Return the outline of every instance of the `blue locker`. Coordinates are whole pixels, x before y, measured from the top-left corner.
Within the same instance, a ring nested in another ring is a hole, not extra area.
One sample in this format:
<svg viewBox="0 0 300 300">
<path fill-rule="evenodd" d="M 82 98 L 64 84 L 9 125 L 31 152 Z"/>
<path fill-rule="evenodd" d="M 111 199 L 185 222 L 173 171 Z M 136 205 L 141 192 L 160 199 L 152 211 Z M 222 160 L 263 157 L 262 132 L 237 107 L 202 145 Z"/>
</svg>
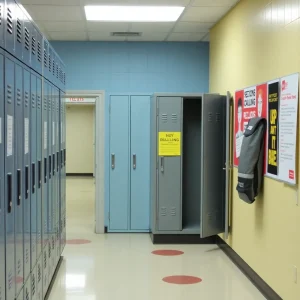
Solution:
<svg viewBox="0 0 300 300">
<path fill-rule="evenodd" d="M 130 190 L 129 189 L 129 178 L 130 174 L 129 165 L 129 154 L 130 146 L 128 137 L 130 133 L 129 122 L 129 113 L 130 109 L 128 96 L 111 96 L 110 101 L 110 205 L 109 210 L 110 214 L 109 219 L 109 230 L 116 230 L 125 231 L 129 229 L 128 219 Z"/>
<path fill-rule="evenodd" d="M 130 168 L 131 172 L 130 195 L 130 229 L 133 231 L 149 231 L 150 227 L 150 147 L 150 96 L 131 96 L 131 116 L 130 114 L 131 131 L 130 135 L 131 139 L 131 164 Z"/>
<path fill-rule="evenodd" d="M 4 160 L 5 155 L 4 152 L 4 94 L 4 57 L 1 51 L 0 54 L 0 208 L 1 206 L 0 213 L 0 271 L 0 300 L 6 300 L 5 291 L 5 219 L 4 221 L 5 215 L 5 210 L 3 209 L 4 205 Z"/>
<path fill-rule="evenodd" d="M 42 253 L 42 246 L 43 248 L 42 241 L 42 81 L 41 77 L 37 74 L 37 95 L 36 93 L 37 101 L 37 178 L 36 183 L 37 211 L 37 259 L 39 259 Z"/>
<path fill-rule="evenodd" d="M 3 13 L 5 10 L 5 5 L 4 7 L 5 2 L 4 0 L 0 0 L 0 8 L 1 14 L 0 31 L 0 48 L 4 48 L 5 44 L 4 37 L 4 30 L 5 24 L 2 11 Z"/>
<path fill-rule="evenodd" d="M 37 166 L 36 168 L 37 162 L 37 104 L 36 100 L 37 84 L 36 75 L 31 72 L 31 114 L 30 119 L 31 149 L 30 153 L 31 159 L 30 171 L 31 177 L 31 187 L 30 185 L 31 203 L 31 271 L 35 267 L 37 260 L 37 201 L 36 192 Z"/>
<path fill-rule="evenodd" d="M 43 37 L 41 33 L 38 29 L 39 28 L 35 28 L 36 34 L 36 65 L 35 69 L 38 74 L 42 75 L 43 51 Z"/>
<path fill-rule="evenodd" d="M 32 22 L 30 27 L 31 35 L 31 50 L 30 61 L 31 67 L 35 72 L 37 68 L 37 32 L 36 28 Z"/>
<path fill-rule="evenodd" d="M 31 30 L 32 26 L 30 21 L 24 13 L 23 18 L 23 29 L 24 27 L 23 36 L 23 52 L 22 50 L 23 61 L 26 65 L 30 67 L 30 63 L 31 47 Z"/>
<path fill-rule="evenodd" d="M 24 31 L 24 14 L 20 7 L 16 4 L 15 7 L 15 35 L 14 33 L 15 42 L 14 40 L 15 46 L 15 55 L 18 59 L 22 61 L 23 57 Z"/>
<path fill-rule="evenodd" d="M 49 77 L 49 43 L 46 38 L 44 38 L 43 43 L 43 74 L 44 78 L 48 79 Z"/>
<path fill-rule="evenodd" d="M 15 210 L 14 203 L 16 187 L 15 182 L 14 151 L 15 151 L 14 138 L 14 130 L 15 112 L 14 105 L 15 101 L 14 88 L 14 62 L 9 58 L 5 56 L 5 139 L 6 143 L 5 150 L 5 197 L 6 229 L 6 299 L 10 300 L 15 298 L 15 248 L 14 212 Z"/>
<path fill-rule="evenodd" d="M 23 192 L 24 198 L 23 205 L 24 219 L 23 217 L 24 225 L 24 282 L 26 282 L 29 278 L 31 267 L 30 257 L 31 251 L 31 214 L 30 191 L 30 151 L 31 145 L 30 136 L 30 105 L 31 107 L 30 97 L 31 93 L 30 88 L 30 77 L 31 75 L 29 70 L 23 67 L 23 78 L 24 100 L 24 150 L 23 173 L 23 181 L 24 183 L 23 188 Z"/>
<path fill-rule="evenodd" d="M 5 27 L 4 33 L 5 43 L 5 48 L 10 54 L 14 55 L 15 53 L 15 25 L 16 15 L 15 17 L 16 4 L 14 0 L 6 0 L 5 9 L 4 19 Z"/>
<path fill-rule="evenodd" d="M 24 129 L 24 125 L 22 121 L 19 121 L 23 119 L 23 70 L 22 66 L 15 62 L 15 116 L 16 122 L 14 123 L 15 139 L 15 181 L 16 179 L 14 204 L 15 210 L 15 251 L 16 259 L 15 263 L 16 281 L 16 295 L 19 295 L 24 283 L 24 277 L 23 270 L 24 272 L 23 259 L 24 261 L 23 252 L 23 226 L 24 228 L 23 219 L 23 194 L 22 190 L 23 186 L 22 174 L 23 170 Z"/>
</svg>

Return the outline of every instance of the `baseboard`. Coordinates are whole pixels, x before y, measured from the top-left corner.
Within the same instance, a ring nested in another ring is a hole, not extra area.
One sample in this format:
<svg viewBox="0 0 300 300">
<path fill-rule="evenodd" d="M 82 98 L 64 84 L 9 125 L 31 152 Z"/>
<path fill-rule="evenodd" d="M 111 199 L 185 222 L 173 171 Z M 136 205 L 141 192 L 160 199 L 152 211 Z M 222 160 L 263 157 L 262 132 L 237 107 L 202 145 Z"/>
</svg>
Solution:
<svg viewBox="0 0 300 300">
<path fill-rule="evenodd" d="M 216 236 L 208 237 L 210 238 L 203 238 L 202 240 L 198 234 L 154 234 L 152 233 L 150 234 L 153 244 L 216 244 Z"/>
<path fill-rule="evenodd" d="M 222 239 L 218 236 L 217 235 L 216 242 L 217 244 L 222 250 L 232 261 L 245 275 L 268 300 L 282 300 L 282 299 L 264 280 L 245 262 L 227 243 Z"/>
<path fill-rule="evenodd" d="M 55 281 L 57 276 L 58 272 L 63 260 L 63 256 L 61 256 L 57 265 L 54 273 L 49 286 L 46 294 L 44 300 L 48 300 L 49 297 Z"/>
<path fill-rule="evenodd" d="M 80 177 L 84 177 L 82 176 L 86 177 L 84 176 L 89 177 L 93 177 L 93 173 L 66 173 L 66 176 L 71 176 L 75 177 L 73 176 Z"/>
</svg>

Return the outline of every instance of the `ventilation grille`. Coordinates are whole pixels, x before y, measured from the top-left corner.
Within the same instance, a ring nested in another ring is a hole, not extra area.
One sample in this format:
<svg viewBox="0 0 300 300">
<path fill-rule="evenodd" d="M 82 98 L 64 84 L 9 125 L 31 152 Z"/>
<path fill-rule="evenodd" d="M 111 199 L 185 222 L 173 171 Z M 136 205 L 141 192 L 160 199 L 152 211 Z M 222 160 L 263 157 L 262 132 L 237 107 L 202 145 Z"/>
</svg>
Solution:
<svg viewBox="0 0 300 300">
<path fill-rule="evenodd" d="M 38 41 L 37 46 L 37 53 L 38 61 L 41 62 L 42 58 L 41 48 L 41 44 L 40 41 Z"/>
<path fill-rule="evenodd" d="M 52 66 L 53 76 L 55 76 L 55 61 L 53 58 L 52 62 Z"/>
<path fill-rule="evenodd" d="M 162 114 L 161 118 L 163 123 L 167 123 L 168 119 L 168 115 L 166 114 Z"/>
<path fill-rule="evenodd" d="M 26 300 L 29 300 L 29 293 L 27 288 L 26 287 L 26 291 L 25 294 L 26 292 L 25 298 L 26 296 Z"/>
<path fill-rule="evenodd" d="M 56 65 L 56 77 L 58 80 L 59 76 L 59 68 L 57 63 Z"/>
<path fill-rule="evenodd" d="M 39 263 L 38 266 L 38 271 L 37 269 L 38 277 L 38 282 L 41 282 L 41 278 L 42 280 L 41 275 L 41 267 Z"/>
<path fill-rule="evenodd" d="M 12 13 L 9 7 L 7 7 L 7 32 L 10 34 L 14 33 L 13 32 L 13 24 Z"/>
<path fill-rule="evenodd" d="M 30 45 L 30 38 L 29 31 L 25 26 L 25 49 L 29 51 Z"/>
<path fill-rule="evenodd" d="M 44 67 L 47 68 L 48 68 L 48 57 L 46 48 L 44 48 Z"/>
<path fill-rule="evenodd" d="M 17 21 L 17 41 L 20 43 L 22 43 L 22 24 L 20 20 L 18 18 Z"/>
<path fill-rule="evenodd" d="M 32 296 L 34 296 L 36 291 L 35 279 L 35 275 L 33 273 L 32 276 Z"/>
<path fill-rule="evenodd" d="M 138 37 L 142 36 L 142 32 L 111 32 L 111 36 L 122 37 Z"/>
<path fill-rule="evenodd" d="M 216 122 L 220 122 L 221 120 L 221 114 L 220 113 L 216 113 Z"/>
<path fill-rule="evenodd" d="M 161 207 L 161 208 L 160 212 L 161 211 L 160 215 L 162 216 L 166 216 L 167 214 L 167 208 L 165 207 Z"/>
<path fill-rule="evenodd" d="M 177 119 L 177 114 L 172 114 L 172 121 L 173 123 L 177 123 L 178 117 Z"/>
<path fill-rule="evenodd" d="M 44 253 L 44 269 L 46 269 L 47 265 L 47 256 L 45 251 Z"/>
<path fill-rule="evenodd" d="M 20 89 L 17 89 L 17 105 L 20 106 L 21 104 L 21 93 Z"/>
<path fill-rule="evenodd" d="M 36 41 L 35 37 L 32 37 L 32 50 L 31 48 L 32 55 L 35 55 L 36 53 Z"/>
<path fill-rule="evenodd" d="M 51 74 L 52 70 L 52 65 L 51 60 L 51 56 L 49 53 L 48 57 L 49 65 L 49 71 Z"/>
<path fill-rule="evenodd" d="M 212 122 L 213 118 L 213 114 L 211 113 L 212 112 L 208 113 L 208 122 Z"/>
<path fill-rule="evenodd" d="M 8 103 L 12 103 L 12 87 L 9 85 L 7 85 L 7 101 Z"/>
<path fill-rule="evenodd" d="M 32 108 L 35 108 L 36 106 L 36 101 L 35 94 L 32 94 L 31 101 L 32 99 Z"/>
<path fill-rule="evenodd" d="M 28 107 L 29 101 L 29 95 L 28 91 L 25 91 L 25 107 Z"/>
<path fill-rule="evenodd" d="M 176 216 L 177 214 L 177 212 L 176 207 L 172 207 L 171 210 L 171 216 Z"/>
<path fill-rule="evenodd" d="M 2 6 L 0 3 L 0 27 L 2 24 Z M 1 297 L 1 289 L 0 291 L 0 297 Z M 1 298 L 0 298 L 0 299 L 1 299 Z"/>
</svg>

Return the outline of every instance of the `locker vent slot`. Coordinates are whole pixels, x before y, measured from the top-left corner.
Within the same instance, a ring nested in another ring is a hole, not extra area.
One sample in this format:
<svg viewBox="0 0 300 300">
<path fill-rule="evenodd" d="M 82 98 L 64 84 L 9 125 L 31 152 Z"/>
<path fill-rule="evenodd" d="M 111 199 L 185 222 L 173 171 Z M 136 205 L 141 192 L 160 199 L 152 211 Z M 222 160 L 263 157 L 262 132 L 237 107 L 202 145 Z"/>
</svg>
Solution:
<svg viewBox="0 0 300 300">
<path fill-rule="evenodd" d="M 17 274 L 20 275 L 21 273 L 21 262 L 22 261 L 18 260 L 17 267 Z"/>
<path fill-rule="evenodd" d="M 57 63 L 56 66 L 56 78 L 59 78 L 59 68 Z"/>
<path fill-rule="evenodd" d="M 46 269 L 47 265 L 47 259 L 46 252 L 44 252 L 44 269 Z"/>
<path fill-rule="evenodd" d="M 213 113 L 209 112 L 211 113 L 208 113 L 208 122 L 212 122 L 213 118 Z"/>
<path fill-rule="evenodd" d="M 29 51 L 30 45 L 30 40 L 29 31 L 25 26 L 25 49 Z"/>
<path fill-rule="evenodd" d="M 41 98 L 38 94 L 37 99 L 37 105 L 38 109 L 41 109 Z"/>
<path fill-rule="evenodd" d="M 22 43 L 22 24 L 20 20 L 18 18 L 17 21 L 17 41 L 20 43 Z"/>
<path fill-rule="evenodd" d="M 41 62 L 42 60 L 41 45 L 40 41 L 38 41 L 37 46 L 37 53 L 38 61 Z"/>
<path fill-rule="evenodd" d="M 55 246 L 55 241 L 53 235 L 52 237 L 52 250 L 54 250 Z"/>
<path fill-rule="evenodd" d="M 177 119 L 178 120 L 177 114 L 172 114 L 172 123 L 177 123 Z"/>
<path fill-rule="evenodd" d="M 66 73 L 64 73 L 63 78 L 64 76 L 63 83 L 66 84 Z"/>
<path fill-rule="evenodd" d="M 2 4 L 0 4 L 0 27 L 2 24 Z M 0 300 L 1 298 L 1 288 L 0 290 Z"/>
<path fill-rule="evenodd" d="M 221 120 L 221 114 L 220 113 L 216 113 L 216 122 L 220 122 Z"/>
<path fill-rule="evenodd" d="M 177 214 L 176 207 L 172 207 L 171 210 L 171 216 L 176 216 Z"/>
<path fill-rule="evenodd" d="M 26 300 L 29 300 L 29 293 L 27 287 L 25 292 L 26 296 L 25 294 Z"/>
<path fill-rule="evenodd" d="M 17 105 L 20 106 L 21 104 L 21 93 L 20 89 L 17 89 Z"/>
<path fill-rule="evenodd" d="M 38 272 L 37 270 L 38 274 L 38 282 L 42 281 L 41 280 L 41 267 L 39 263 L 38 266 Z"/>
<path fill-rule="evenodd" d="M 167 214 L 167 208 L 165 207 L 161 207 L 161 216 L 166 216 Z"/>
<path fill-rule="evenodd" d="M 47 99 L 45 96 L 44 101 L 44 109 L 46 112 L 47 108 Z"/>
<path fill-rule="evenodd" d="M 34 296 L 36 291 L 35 280 L 35 276 L 33 273 L 32 278 L 32 296 Z"/>
<path fill-rule="evenodd" d="M 7 101 L 8 103 L 12 103 L 12 87 L 9 85 L 7 85 Z"/>
<path fill-rule="evenodd" d="M 44 67 L 47 68 L 48 68 L 48 60 L 47 51 L 44 47 Z"/>
<path fill-rule="evenodd" d="M 55 61 L 53 58 L 52 65 L 53 76 L 55 76 Z"/>
<path fill-rule="evenodd" d="M 29 262 L 29 253 L 28 249 L 26 249 L 26 252 L 25 259 L 27 265 Z"/>
<path fill-rule="evenodd" d="M 36 53 L 36 41 L 35 37 L 32 37 L 32 50 L 31 48 L 32 55 L 35 55 Z"/>
<path fill-rule="evenodd" d="M 167 123 L 168 119 L 168 115 L 166 114 L 162 114 L 161 119 L 162 117 L 162 122 L 165 123 Z"/>
<path fill-rule="evenodd" d="M 29 94 L 26 90 L 25 92 L 25 107 L 28 107 L 29 103 Z"/>
<path fill-rule="evenodd" d="M 49 65 L 49 72 L 51 73 L 52 72 L 52 68 L 50 67 L 52 67 L 51 60 L 51 56 L 49 53 L 48 57 Z"/>
<path fill-rule="evenodd" d="M 32 94 L 32 108 L 35 108 L 36 106 L 36 102 L 35 104 L 36 99 L 35 98 L 35 94 Z"/>
<path fill-rule="evenodd" d="M 12 13 L 9 7 L 7 7 L 7 32 L 10 34 L 14 33 L 13 32 L 13 22 Z"/>
</svg>

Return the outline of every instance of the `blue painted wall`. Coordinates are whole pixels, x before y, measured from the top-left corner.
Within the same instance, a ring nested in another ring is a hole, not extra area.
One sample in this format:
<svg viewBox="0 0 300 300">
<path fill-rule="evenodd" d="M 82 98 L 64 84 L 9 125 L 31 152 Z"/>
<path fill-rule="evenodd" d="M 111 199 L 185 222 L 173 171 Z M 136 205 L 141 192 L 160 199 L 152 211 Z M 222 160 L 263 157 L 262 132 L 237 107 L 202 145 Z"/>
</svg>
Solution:
<svg viewBox="0 0 300 300">
<path fill-rule="evenodd" d="M 152 42 L 138 43 L 132 42 L 128 43 L 122 42 L 53 42 L 52 44 L 65 63 L 67 68 L 67 90 L 104 90 L 106 94 L 106 118 L 105 122 L 106 134 L 106 167 L 107 175 L 105 179 L 106 221 L 108 225 L 107 214 L 109 194 L 109 178 L 108 174 L 109 166 L 109 124 L 108 103 L 109 95 L 115 93 L 132 94 L 130 93 L 152 94 L 156 92 L 184 92 L 188 93 L 203 92 L 208 92 L 209 88 L 209 43 L 160 43 Z"/>
</svg>

